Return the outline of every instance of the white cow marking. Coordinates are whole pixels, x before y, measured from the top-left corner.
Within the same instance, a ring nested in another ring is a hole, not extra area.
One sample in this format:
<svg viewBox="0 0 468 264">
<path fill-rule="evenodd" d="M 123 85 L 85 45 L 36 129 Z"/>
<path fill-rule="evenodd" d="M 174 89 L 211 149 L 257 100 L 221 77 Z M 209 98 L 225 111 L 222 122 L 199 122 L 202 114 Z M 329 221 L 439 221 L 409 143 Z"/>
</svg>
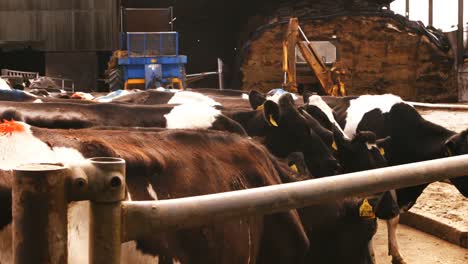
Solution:
<svg viewBox="0 0 468 264">
<path fill-rule="evenodd" d="M 290 94 L 292 96 L 293 100 L 297 100 L 298 98 L 295 94 L 287 92 L 282 93 L 278 92 L 274 94 L 266 97 L 266 100 L 269 100 L 274 102 L 278 104 L 279 102 L 280 97 L 284 94 Z"/>
<path fill-rule="evenodd" d="M 10 170 L 22 164 L 33 163 L 61 163 L 65 165 L 78 165 L 87 161 L 80 152 L 72 148 L 60 147 L 55 147 L 51 148 L 45 143 L 33 135 L 29 125 L 21 122 L 15 122 L 24 127 L 23 132 L 18 131 L 7 134 L 0 135 L 0 170 Z M 68 240 L 69 256 L 69 263 L 87 263 L 88 237 L 88 224 L 89 205 L 85 202 L 71 204 L 68 217 L 69 221 L 69 236 Z"/>
<path fill-rule="evenodd" d="M 72 148 L 58 147 L 51 148 L 45 143 L 33 135 L 30 129 L 30 126 L 21 122 L 16 122 L 24 127 L 24 132 L 14 132 L 11 134 L 6 134 L 0 135 L 0 161 L 0 170 L 11 170 L 20 165 L 31 163 L 62 163 L 68 165 L 81 163 L 85 161 L 85 159 L 80 152 Z"/>
<path fill-rule="evenodd" d="M 0 78 L 0 90 L 12 90 L 12 89 L 5 80 Z"/>
<path fill-rule="evenodd" d="M 390 111 L 393 105 L 404 101 L 399 97 L 391 94 L 386 94 L 384 95 L 364 95 L 350 101 L 350 105 L 347 111 L 346 123 L 344 131 L 346 135 L 350 138 L 354 137 L 359 123 L 367 112 L 371 111 L 374 109 L 381 109 L 382 113 L 386 113 Z"/>
<path fill-rule="evenodd" d="M 40 99 L 37 99 L 32 102 L 34 103 L 42 103 L 44 102 Z"/>
<path fill-rule="evenodd" d="M 171 129 L 206 129 L 211 127 L 213 123 L 220 114 L 221 116 L 221 111 L 203 103 L 192 103 L 188 104 L 183 104 L 175 107 L 167 114 L 163 116 L 166 118 L 167 123 L 166 128 Z"/>
<path fill-rule="evenodd" d="M 147 190 L 151 198 L 155 199 L 153 200 L 158 200 L 157 195 L 151 183 L 148 183 Z"/>
<path fill-rule="evenodd" d="M 345 138 L 349 138 L 348 137 L 344 132 L 338 123 L 335 119 L 333 114 L 333 110 L 326 104 L 320 96 L 316 95 L 313 95 L 309 97 L 309 105 L 313 105 L 317 107 L 326 115 L 330 122 L 336 126 L 344 136 Z"/>
<path fill-rule="evenodd" d="M 222 105 L 209 97 L 200 93 L 188 91 L 182 91 L 175 93 L 173 97 L 168 101 L 168 104 L 178 104 L 197 103 L 202 103 L 211 106 L 220 105 Z"/>
<path fill-rule="evenodd" d="M 116 90 L 118 91 L 111 92 L 108 94 L 107 95 L 96 98 L 95 100 L 102 103 L 106 103 L 111 102 L 116 99 L 122 97 L 131 93 L 132 92 L 130 92 L 126 90 Z"/>
</svg>

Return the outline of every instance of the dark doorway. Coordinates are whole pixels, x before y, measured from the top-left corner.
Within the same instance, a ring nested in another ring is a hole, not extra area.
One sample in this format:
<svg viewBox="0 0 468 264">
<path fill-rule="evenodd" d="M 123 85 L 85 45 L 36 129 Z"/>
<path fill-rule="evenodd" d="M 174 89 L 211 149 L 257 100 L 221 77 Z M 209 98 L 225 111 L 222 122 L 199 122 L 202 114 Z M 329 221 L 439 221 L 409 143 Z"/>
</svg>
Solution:
<svg viewBox="0 0 468 264">
<path fill-rule="evenodd" d="M 44 52 L 28 48 L 24 49 L 20 49 L 12 50 L 11 49 L 5 50 L 0 49 L 0 69 L 8 69 L 21 71 L 25 71 L 38 72 L 42 75 L 45 75 L 45 56 Z"/>
</svg>

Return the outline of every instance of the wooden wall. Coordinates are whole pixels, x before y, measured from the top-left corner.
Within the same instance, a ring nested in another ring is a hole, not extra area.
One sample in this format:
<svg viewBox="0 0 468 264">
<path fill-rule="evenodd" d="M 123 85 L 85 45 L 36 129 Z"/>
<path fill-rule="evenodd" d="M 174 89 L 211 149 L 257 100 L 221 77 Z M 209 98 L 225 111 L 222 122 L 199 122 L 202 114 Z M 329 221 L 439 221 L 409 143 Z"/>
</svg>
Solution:
<svg viewBox="0 0 468 264">
<path fill-rule="evenodd" d="M 0 41 L 31 42 L 40 42 L 39 49 L 43 51 L 89 51 L 112 50 L 118 47 L 118 0 L 6 0 L 0 0 Z"/>
</svg>

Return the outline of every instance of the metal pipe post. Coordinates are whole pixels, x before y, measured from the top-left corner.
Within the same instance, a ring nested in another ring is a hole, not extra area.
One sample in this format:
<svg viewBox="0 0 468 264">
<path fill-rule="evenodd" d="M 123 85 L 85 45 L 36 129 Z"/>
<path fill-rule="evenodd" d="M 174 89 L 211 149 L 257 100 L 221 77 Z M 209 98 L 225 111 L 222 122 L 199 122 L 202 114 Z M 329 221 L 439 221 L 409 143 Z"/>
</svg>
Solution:
<svg viewBox="0 0 468 264">
<path fill-rule="evenodd" d="M 12 206 L 13 212 L 13 251 L 15 264 L 32 264 L 36 263 L 53 264 L 58 264 L 67 263 L 68 252 L 67 249 L 67 207 L 68 203 L 66 193 L 66 183 L 69 176 L 69 170 L 62 166 L 51 164 L 29 164 L 18 167 L 14 171 L 14 175 L 12 196 L 13 200 Z"/>
<path fill-rule="evenodd" d="M 428 24 L 429 26 L 433 26 L 433 0 L 428 0 L 429 2 L 429 19 Z"/>
<path fill-rule="evenodd" d="M 457 61 L 458 69 L 463 69 L 464 59 L 464 16 L 463 12 L 464 4 L 463 0 L 459 0 L 458 5 L 458 24 L 457 45 Z"/>
<path fill-rule="evenodd" d="M 468 155 L 454 157 L 354 173 L 299 182 L 224 193 L 169 200 L 132 202 L 123 202 L 124 232 L 124 241 L 129 241 L 159 232 L 210 224 L 216 221 L 234 219 L 248 215 L 273 213 L 294 208 L 299 208 L 314 204 L 318 204 L 351 196 L 369 195 L 389 190 L 418 185 L 458 176 L 468 175 Z"/>
<path fill-rule="evenodd" d="M 219 84 L 219 90 L 224 90 L 224 86 L 223 73 L 223 62 L 219 57 L 217 61 L 218 63 L 218 68 Z"/>
<path fill-rule="evenodd" d="M 409 19 L 410 9 L 410 0 L 406 0 L 405 11 L 405 16 L 408 20 Z"/>
<path fill-rule="evenodd" d="M 89 246 L 90 252 L 90 264 L 99 264 L 103 263 L 114 264 L 120 263 L 122 238 L 121 231 L 121 203 L 125 197 L 125 160 L 117 158 L 93 158 L 88 160 L 90 161 L 94 171 L 87 173 L 91 183 L 89 186 L 92 188 L 90 226 L 90 242 Z"/>
</svg>

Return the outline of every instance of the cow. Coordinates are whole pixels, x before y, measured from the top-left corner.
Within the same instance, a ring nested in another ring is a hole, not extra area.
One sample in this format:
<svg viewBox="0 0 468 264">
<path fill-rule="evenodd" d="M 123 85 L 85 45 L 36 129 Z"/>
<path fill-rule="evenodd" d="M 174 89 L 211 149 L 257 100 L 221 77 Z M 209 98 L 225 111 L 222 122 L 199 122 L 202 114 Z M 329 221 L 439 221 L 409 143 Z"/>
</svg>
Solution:
<svg viewBox="0 0 468 264">
<path fill-rule="evenodd" d="M 263 147 L 251 139 L 232 134 L 214 131 L 182 130 L 167 130 L 158 132 L 117 130 L 55 130 L 31 127 L 25 123 L 8 121 L 0 125 L 0 129 L 3 133 L 0 139 L 2 149 L 0 163 L 0 208 L 2 212 L 0 216 L 1 229 L 11 222 L 11 170 L 18 164 L 37 162 L 72 164 L 83 162 L 85 158 L 98 156 L 119 157 L 125 159 L 126 165 L 128 200 L 156 200 L 186 197 L 251 188 L 289 182 L 295 177 L 293 171 L 275 158 Z M 146 254 L 160 255 L 186 263 L 300 263 L 308 247 L 308 240 L 296 211 L 292 210 L 263 217 L 256 215 L 230 221 L 209 223 L 206 226 L 173 232 L 164 232 L 157 235 L 150 234 L 146 237 L 136 241 L 137 248 Z M 86 252 L 76 252 L 86 247 L 80 247 L 85 230 L 74 220 L 85 219 L 84 208 L 78 204 L 72 204 L 70 226 L 70 263 L 83 263 Z M 1 252 L 0 259 L 1 263 L 6 263 L 7 252 Z"/>
<path fill-rule="evenodd" d="M 332 151 L 315 131 L 313 126 L 318 125 L 313 118 L 302 114 L 295 105 L 291 95 L 285 94 L 279 100 L 278 104 L 269 100 L 264 103 L 262 109 L 256 110 L 222 110 L 223 114 L 236 121 L 243 126 L 249 136 L 261 137 L 264 144 L 276 157 L 284 158 L 294 152 L 302 152 L 304 156 L 306 164 L 312 175 L 320 177 L 330 175 L 334 175 L 340 172 L 341 168 L 338 162 L 333 156 Z M 333 135 L 329 133 L 330 139 L 328 144 L 332 145 L 332 139 Z"/>
<path fill-rule="evenodd" d="M 367 197 L 354 197 L 307 207 L 299 209 L 300 216 L 309 238 L 311 246 L 308 252 L 306 263 L 375 263 L 373 251 L 372 238 L 376 231 L 377 227 L 376 217 L 379 218 L 383 217 L 394 209 L 389 202 L 390 193 L 386 192 Z M 387 164 L 385 159 L 376 147 L 376 136 L 371 132 L 361 132 L 352 139 L 336 136 L 336 146 L 341 159 L 349 163 L 342 163 L 345 172 L 351 172 L 385 167 Z M 298 153 L 288 156 L 288 164 L 304 175 L 309 175 L 300 180 L 316 177 L 307 173 L 308 168 L 301 160 Z M 366 215 L 361 209 L 366 202 L 372 205 L 371 215 Z"/>
<path fill-rule="evenodd" d="M 426 120 L 411 106 L 407 104 L 398 96 L 387 94 L 385 95 L 365 95 L 357 97 L 332 98 L 324 97 L 328 105 L 333 108 L 338 122 L 348 137 L 353 137 L 358 130 L 366 130 L 373 131 L 379 139 L 390 135 L 391 139 L 382 145 L 389 165 L 398 165 L 447 157 L 447 156 L 468 154 L 468 129 L 460 133 L 452 131 Z M 427 185 L 427 184 L 400 189 L 393 193 L 393 199 L 402 212 L 412 207 Z M 393 214 L 388 215 L 387 223 L 389 232 L 389 253 L 392 257 L 392 263 L 405 263 L 399 251 L 396 235 L 396 230 L 399 220 L 399 212 L 397 211 Z M 450 180 L 459 191 L 466 197 L 468 196 L 468 175 Z"/>
<path fill-rule="evenodd" d="M 127 103 L 134 104 L 147 105 L 170 104 L 182 104 L 195 102 L 200 103 L 205 103 L 212 106 L 222 106 L 223 108 L 230 109 L 236 108 L 245 109 L 249 109 L 249 103 L 246 96 L 242 93 L 237 93 L 234 91 L 222 91 L 211 89 L 183 90 L 185 91 L 174 90 L 165 90 L 154 89 L 148 90 L 124 94 L 110 100 L 107 100 L 98 98 L 97 101 L 102 102 Z"/>
<path fill-rule="evenodd" d="M 38 104 L 21 102 L 2 102 L 0 105 L 0 118 L 9 120 L 12 119 L 25 122 L 31 125 L 46 128 L 71 128 L 76 129 L 97 126 L 147 127 L 160 127 L 173 129 L 178 128 L 189 128 L 223 130 L 245 135 L 244 129 L 236 122 L 222 114 L 220 110 L 202 103 L 195 103 L 180 105 L 169 105 L 147 106 L 112 104 L 103 103 L 98 104 L 48 103 Z"/>
</svg>

